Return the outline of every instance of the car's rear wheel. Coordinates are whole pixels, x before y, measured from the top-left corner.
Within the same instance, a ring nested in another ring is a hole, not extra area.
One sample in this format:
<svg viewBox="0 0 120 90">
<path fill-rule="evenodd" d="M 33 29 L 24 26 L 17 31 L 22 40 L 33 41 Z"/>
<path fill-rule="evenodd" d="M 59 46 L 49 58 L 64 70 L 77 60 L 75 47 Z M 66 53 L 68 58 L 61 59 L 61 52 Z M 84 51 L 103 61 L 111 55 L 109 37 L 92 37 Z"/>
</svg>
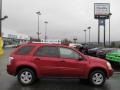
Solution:
<svg viewBox="0 0 120 90">
<path fill-rule="evenodd" d="M 26 68 L 22 69 L 21 69 L 18 74 L 17 77 L 18 77 L 18 81 L 23 85 L 29 85 L 35 82 L 36 78 L 36 76 L 33 70 Z"/>
<path fill-rule="evenodd" d="M 106 79 L 105 77 L 105 73 L 103 71 L 99 70 L 94 70 L 96 71 L 91 72 L 89 76 L 89 80 L 90 84 L 97 86 L 100 86 L 104 84 Z"/>
</svg>

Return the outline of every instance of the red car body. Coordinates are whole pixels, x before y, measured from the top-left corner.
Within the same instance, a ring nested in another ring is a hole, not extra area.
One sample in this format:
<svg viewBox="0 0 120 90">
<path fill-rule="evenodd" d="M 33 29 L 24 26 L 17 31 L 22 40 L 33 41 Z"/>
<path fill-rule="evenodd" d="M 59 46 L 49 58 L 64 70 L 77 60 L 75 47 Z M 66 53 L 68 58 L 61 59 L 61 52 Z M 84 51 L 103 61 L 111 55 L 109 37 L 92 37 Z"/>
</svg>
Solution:
<svg viewBox="0 0 120 90">
<path fill-rule="evenodd" d="M 26 44 L 22 45 L 14 50 L 10 56 L 10 62 L 7 66 L 7 72 L 12 75 L 16 76 L 19 72 L 21 69 L 26 68 L 32 69 L 36 75 L 37 78 L 44 77 L 74 77 L 88 79 L 91 72 L 95 70 L 101 70 L 105 73 L 105 77 L 108 78 L 113 75 L 113 69 L 106 64 L 107 62 L 107 61 L 97 58 L 84 55 L 75 49 L 67 46 L 54 44 L 46 44 L 32 43 L 30 44 Z M 39 49 L 37 48 L 41 48 L 42 47 L 51 47 L 64 48 L 70 50 L 71 50 L 77 54 L 80 55 L 81 58 L 77 60 L 75 59 L 67 58 L 63 58 L 58 55 L 58 57 L 53 57 L 39 56 L 35 56 L 35 52 Z M 29 53 L 24 55 L 15 54 L 23 47 L 27 47 L 25 46 L 31 46 L 33 47 Z"/>
</svg>

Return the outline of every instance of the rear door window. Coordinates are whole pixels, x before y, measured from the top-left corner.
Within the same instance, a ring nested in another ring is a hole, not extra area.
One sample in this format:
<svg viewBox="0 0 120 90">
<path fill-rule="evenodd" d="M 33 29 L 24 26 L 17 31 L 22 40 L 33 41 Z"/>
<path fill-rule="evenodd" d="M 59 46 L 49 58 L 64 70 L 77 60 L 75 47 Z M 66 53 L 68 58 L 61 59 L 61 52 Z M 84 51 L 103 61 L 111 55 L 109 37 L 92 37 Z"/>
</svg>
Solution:
<svg viewBox="0 0 120 90">
<path fill-rule="evenodd" d="M 57 47 L 45 46 L 43 47 L 38 48 L 35 54 L 33 55 L 37 56 L 50 57 L 59 57 L 59 52 Z"/>
</svg>

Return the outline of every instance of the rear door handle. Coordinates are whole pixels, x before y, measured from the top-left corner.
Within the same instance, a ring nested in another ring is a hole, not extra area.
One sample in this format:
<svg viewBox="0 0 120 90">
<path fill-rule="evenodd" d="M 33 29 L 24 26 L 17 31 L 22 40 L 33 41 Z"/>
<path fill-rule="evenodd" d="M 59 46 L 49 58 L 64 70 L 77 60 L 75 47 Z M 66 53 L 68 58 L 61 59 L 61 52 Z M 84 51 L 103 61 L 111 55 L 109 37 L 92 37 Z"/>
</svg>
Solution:
<svg viewBox="0 0 120 90">
<path fill-rule="evenodd" d="M 59 61 L 62 62 L 66 62 L 63 60 Z"/>
</svg>

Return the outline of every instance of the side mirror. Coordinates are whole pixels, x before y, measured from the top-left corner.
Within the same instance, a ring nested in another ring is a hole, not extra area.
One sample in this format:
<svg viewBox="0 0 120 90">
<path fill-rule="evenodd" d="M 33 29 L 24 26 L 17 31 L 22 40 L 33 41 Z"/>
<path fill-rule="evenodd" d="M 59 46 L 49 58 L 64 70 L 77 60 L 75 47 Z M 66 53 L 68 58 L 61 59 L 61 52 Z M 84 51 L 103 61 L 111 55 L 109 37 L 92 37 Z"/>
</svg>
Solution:
<svg viewBox="0 0 120 90">
<path fill-rule="evenodd" d="M 83 57 L 79 57 L 78 61 L 79 59 L 80 61 L 84 59 Z"/>
</svg>

